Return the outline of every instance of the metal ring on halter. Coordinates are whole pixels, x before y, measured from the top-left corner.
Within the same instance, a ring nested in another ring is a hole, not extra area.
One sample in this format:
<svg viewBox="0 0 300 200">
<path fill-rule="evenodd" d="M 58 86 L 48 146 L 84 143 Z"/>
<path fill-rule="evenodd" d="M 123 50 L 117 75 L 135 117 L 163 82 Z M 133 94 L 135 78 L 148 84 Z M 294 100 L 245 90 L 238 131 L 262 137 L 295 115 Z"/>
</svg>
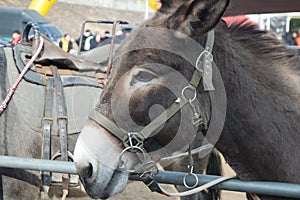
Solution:
<svg viewBox="0 0 300 200">
<path fill-rule="evenodd" d="M 202 51 L 200 55 L 198 57 L 196 61 L 196 66 L 195 66 L 198 71 L 202 73 L 205 72 L 203 71 L 205 70 L 200 68 L 200 64 L 199 63 L 203 56 L 206 55 L 210 57 L 212 62 L 213 58 L 213 57 L 210 51 L 206 50 L 205 50 L 203 51 Z"/>
<path fill-rule="evenodd" d="M 187 99 L 189 100 L 190 104 L 191 103 L 196 99 L 197 95 L 196 89 L 195 91 L 192 87 L 193 86 L 187 85 L 189 86 L 184 87 L 182 91 L 182 96 L 183 96 Z M 194 97 L 191 99 L 190 97 L 189 99 L 187 98 L 186 97 L 184 93 L 185 91 L 185 90 L 189 89 L 193 91 L 194 93 Z"/>
<path fill-rule="evenodd" d="M 136 171 L 134 170 L 125 169 L 127 168 L 127 167 L 125 163 L 122 159 L 122 158 L 126 152 L 127 151 L 134 149 L 142 153 L 144 159 L 145 157 L 145 153 L 143 149 L 137 146 L 128 146 L 130 147 L 126 147 L 121 153 L 119 159 L 119 164 L 118 168 L 121 170 L 122 170 L 132 173 Z"/>
<path fill-rule="evenodd" d="M 184 176 L 183 181 L 184 186 L 188 189 L 191 189 L 195 188 L 198 184 L 199 180 L 196 174 L 192 173 L 188 173 Z M 194 185 L 190 186 L 186 183 L 186 179 L 188 176 L 192 176 L 196 178 L 195 179 L 196 181 Z"/>
</svg>

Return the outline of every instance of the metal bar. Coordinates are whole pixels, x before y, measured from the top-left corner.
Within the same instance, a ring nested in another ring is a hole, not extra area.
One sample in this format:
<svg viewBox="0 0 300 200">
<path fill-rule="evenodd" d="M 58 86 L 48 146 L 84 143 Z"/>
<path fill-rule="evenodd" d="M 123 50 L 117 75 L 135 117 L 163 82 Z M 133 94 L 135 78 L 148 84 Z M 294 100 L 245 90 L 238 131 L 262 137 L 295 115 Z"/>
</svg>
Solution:
<svg viewBox="0 0 300 200">
<path fill-rule="evenodd" d="M 79 55 L 81 54 L 81 50 L 84 31 L 85 31 L 85 27 L 86 23 L 98 23 L 109 24 L 113 24 L 114 22 L 115 21 L 107 20 L 85 20 L 82 24 L 80 37 L 78 50 L 77 54 Z"/>
<path fill-rule="evenodd" d="M 73 162 L 58 161 L 52 160 L 47 160 L 31 158 L 24 158 L 8 156 L 0 156 L 0 167 L 13 168 L 23 169 L 39 171 L 44 171 L 61 173 L 76 174 L 77 174 L 77 172 L 75 166 Z"/>
<path fill-rule="evenodd" d="M 85 30 L 85 26 L 87 23 L 91 23 L 106 24 L 110 24 L 114 25 L 115 21 L 111 20 L 85 20 L 82 24 L 80 38 L 78 50 L 77 54 L 80 55 L 81 53 L 82 41 L 83 37 L 82 39 Z M 128 24 L 128 22 L 120 20 L 118 20 L 119 24 Z"/>
<path fill-rule="evenodd" d="M 243 181 L 236 179 L 230 179 L 219 184 L 213 187 L 213 189 L 226 190 L 251 193 L 272 196 L 284 197 L 293 198 L 300 198 L 300 184 L 296 184 L 276 182 L 270 182 L 248 181 Z M 160 171 L 158 175 L 153 178 L 159 183 L 171 184 L 178 185 L 183 185 L 183 179 L 186 173 L 180 172 Z M 221 177 L 217 176 L 197 174 L 199 180 L 198 185 L 199 186 Z M 195 185 L 195 179 L 193 176 L 189 176 L 186 180 L 187 185 Z M 130 180 L 140 180 L 140 176 L 136 174 L 137 175 L 130 175 Z"/>
<path fill-rule="evenodd" d="M 114 46 L 116 34 L 116 29 L 118 24 L 128 24 L 128 22 L 120 20 L 116 20 L 115 22 L 114 20 L 112 31 L 112 35 L 110 49 L 109 57 L 107 66 L 106 73 L 107 77 L 109 76 L 112 65 L 112 61 L 114 49 Z"/>
<path fill-rule="evenodd" d="M 83 38 L 84 30 L 85 30 L 85 26 L 86 22 L 84 21 L 82 24 L 80 37 L 79 40 L 78 49 L 77 54 L 80 55 L 81 54 L 81 50 Z"/>
<path fill-rule="evenodd" d="M 292 198 L 300 198 L 300 184 L 297 184 L 274 182 L 242 181 L 237 179 L 230 179 L 211 188 L 215 188 L 213 189 L 227 190 L 243 192 L 259 194 L 263 195 L 283 197 Z M 18 168 L 31 170 L 42 171 L 50 171 L 54 172 L 76 174 L 76 169 L 74 163 L 70 162 L 58 161 L 45 160 L 28 158 L 19 158 L 7 156 L 0 156 L 0 167 L 14 168 Z M 156 177 L 155 175 L 155 180 L 160 183 L 179 185 L 183 185 L 183 178 L 187 173 L 180 172 L 160 171 Z M 215 179 L 220 178 L 219 176 L 203 175 L 197 174 L 199 181 L 198 186 L 202 185 Z M 195 180 L 191 176 L 186 179 L 186 183 L 189 185 L 193 185 Z M 130 180 L 135 180 L 139 181 L 140 179 L 138 174 L 130 174 Z"/>
</svg>

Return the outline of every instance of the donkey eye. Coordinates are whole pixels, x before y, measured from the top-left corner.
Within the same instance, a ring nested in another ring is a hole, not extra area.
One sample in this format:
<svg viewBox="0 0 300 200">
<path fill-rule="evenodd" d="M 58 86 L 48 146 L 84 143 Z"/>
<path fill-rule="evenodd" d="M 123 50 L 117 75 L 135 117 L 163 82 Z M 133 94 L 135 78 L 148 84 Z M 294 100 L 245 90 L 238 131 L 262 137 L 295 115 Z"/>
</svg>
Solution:
<svg viewBox="0 0 300 200">
<path fill-rule="evenodd" d="M 155 78 L 156 78 L 156 76 L 148 72 L 144 71 L 140 71 L 135 77 L 136 80 L 144 82 L 148 82 Z"/>
</svg>

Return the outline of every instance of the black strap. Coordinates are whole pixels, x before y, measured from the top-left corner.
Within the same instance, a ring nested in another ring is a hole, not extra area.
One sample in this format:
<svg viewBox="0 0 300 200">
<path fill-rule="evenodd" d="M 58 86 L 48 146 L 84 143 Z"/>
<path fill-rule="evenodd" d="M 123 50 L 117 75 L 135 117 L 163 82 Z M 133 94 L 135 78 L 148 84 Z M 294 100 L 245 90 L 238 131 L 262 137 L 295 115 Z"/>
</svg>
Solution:
<svg viewBox="0 0 300 200">
<path fill-rule="evenodd" d="M 0 175 L 0 199 L 4 199 L 3 186 L 3 182 L 2 175 Z"/>
<path fill-rule="evenodd" d="M 59 128 L 58 132 L 59 138 L 60 136 L 61 156 L 61 160 L 64 161 L 68 161 L 68 143 L 67 138 L 68 134 L 67 129 L 67 124 L 68 120 L 67 115 L 67 110 L 65 100 L 64 91 L 61 78 L 59 74 L 56 66 L 52 66 L 53 72 L 55 89 L 56 93 L 57 103 L 58 114 L 57 123 Z M 68 190 L 69 181 L 69 177 L 68 174 L 63 174 L 63 181 L 62 179 L 63 190 Z"/>
<path fill-rule="evenodd" d="M 52 78 L 49 78 L 47 84 L 46 88 L 45 103 L 44 115 L 43 124 L 43 133 L 42 154 L 42 159 L 45 159 L 50 160 L 51 158 L 51 136 L 53 120 L 53 111 L 54 91 L 54 83 Z M 44 170 L 41 174 L 42 184 L 42 186 L 46 186 L 50 187 L 51 181 L 51 172 L 44 172 Z M 46 189 L 45 187 L 42 188 Z"/>
<path fill-rule="evenodd" d="M 67 139 L 67 112 L 64 94 L 64 92 L 60 75 L 58 73 L 57 67 L 53 66 L 54 83 L 55 87 L 56 95 L 58 115 L 57 119 L 57 123 L 59 127 L 58 134 L 59 137 L 60 135 L 61 149 L 61 159 L 64 161 L 68 161 L 68 155 L 67 150 L 68 152 Z"/>
<path fill-rule="evenodd" d="M 143 182 L 152 192 L 156 192 L 160 194 L 166 195 L 167 196 L 161 189 L 159 185 L 155 180 L 153 176 L 147 173 L 143 175 L 140 178 Z"/>
</svg>

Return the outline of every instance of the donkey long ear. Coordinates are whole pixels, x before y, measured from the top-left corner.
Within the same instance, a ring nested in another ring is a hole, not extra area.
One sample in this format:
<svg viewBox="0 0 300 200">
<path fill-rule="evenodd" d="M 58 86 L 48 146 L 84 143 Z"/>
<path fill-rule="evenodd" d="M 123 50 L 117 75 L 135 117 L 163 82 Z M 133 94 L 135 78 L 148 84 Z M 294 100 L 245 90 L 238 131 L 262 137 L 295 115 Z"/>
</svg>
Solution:
<svg viewBox="0 0 300 200">
<path fill-rule="evenodd" d="M 173 13 L 174 11 L 175 10 L 183 3 L 187 1 L 190 1 L 188 0 L 160 0 L 161 6 L 161 8 L 157 11 L 160 13 L 164 14 Z"/>
<path fill-rule="evenodd" d="M 175 13 L 170 16 L 169 21 L 169 28 L 182 32 L 190 36 L 198 36 L 203 34 L 214 28 L 217 24 L 222 16 L 227 7 L 229 3 L 229 0 L 195 0 L 191 1 L 188 1 L 184 3 L 177 9 Z"/>
</svg>

